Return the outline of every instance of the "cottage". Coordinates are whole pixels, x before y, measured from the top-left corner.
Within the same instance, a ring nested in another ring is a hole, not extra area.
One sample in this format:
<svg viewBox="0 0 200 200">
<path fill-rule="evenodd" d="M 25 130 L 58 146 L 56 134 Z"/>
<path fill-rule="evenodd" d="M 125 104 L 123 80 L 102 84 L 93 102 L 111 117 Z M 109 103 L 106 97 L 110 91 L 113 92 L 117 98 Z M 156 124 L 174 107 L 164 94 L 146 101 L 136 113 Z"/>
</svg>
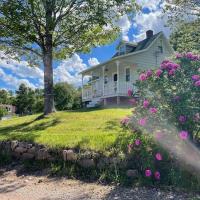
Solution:
<svg viewBox="0 0 200 200">
<path fill-rule="evenodd" d="M 16 107 L 12 105 L 0 104 L 0 107 L 6 109 L 9 115 L 12 114 L 14 114 L 16 111 Z"/>
<path fill-rule="evenodd" d="M 87 69 L 81 72 L 82 76 L 82 100 L 86 105 L 88 107 L 93 107 L 99 104 L 103 103 L 105 106 L 111 104 L 119 104 L 124 102 L 129 98 L 127 93 L 129 89 L 134 90 L 133 84 L 138 78 L 138 70 L 154 69 L 159 67 L 160 63 L 166 58 L 170 56 L 174 52 L 163 32 L 156 33 L 155 35 L 151 29 L 146 32 L 146 39 L 143 40 L 137 43 L 127 42 L 123 41 L 118 45 L 116 54 L 112 58 L 106 62 L 100 64 Z M 84 85 L 84 77 L 90 77 L 88 82 Z"/>
</svg>

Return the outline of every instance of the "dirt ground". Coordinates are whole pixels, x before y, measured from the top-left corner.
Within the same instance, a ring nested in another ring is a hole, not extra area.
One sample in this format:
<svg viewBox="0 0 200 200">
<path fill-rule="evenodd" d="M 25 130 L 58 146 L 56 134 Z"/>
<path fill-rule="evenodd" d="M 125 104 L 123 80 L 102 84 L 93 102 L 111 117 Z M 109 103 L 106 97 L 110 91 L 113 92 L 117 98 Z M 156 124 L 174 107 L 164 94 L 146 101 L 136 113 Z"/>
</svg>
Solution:
<svg viewBox="0 0 200 200">
<path fill-rule="evenodd" d="M 46 176 L 42 172 L 40 175 L 36 174 L 31 175 L 23 174 L 19 174 L 16 169 L 9 169 L 0 168 L 0 200 L 187 200 L 200 200 L 200 194 L 193 194 L 180 192 L 170 191 L 161 191 L 160 189 L 139 187 L 131 188 L 119 187 L 117 186 L 103 185 L 96 183 L 89 183 L 83 182 L 76 180 L 70 180 L 66 178 L 50 178 Z"/>
</svg>

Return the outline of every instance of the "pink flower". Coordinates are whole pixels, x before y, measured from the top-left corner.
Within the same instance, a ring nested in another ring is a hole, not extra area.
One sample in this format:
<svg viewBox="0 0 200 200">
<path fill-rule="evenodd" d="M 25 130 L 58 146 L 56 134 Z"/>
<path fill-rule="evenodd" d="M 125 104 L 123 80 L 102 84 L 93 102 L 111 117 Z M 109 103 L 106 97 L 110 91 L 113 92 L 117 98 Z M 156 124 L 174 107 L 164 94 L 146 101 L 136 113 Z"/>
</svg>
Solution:
<svg viewBox="0 0 200 200">
<path fill-rule="evenodd" d="M 187 116 L 181 115 L 179 116 L 179 120 L 181 123 L 185 123 L 187 118 L 185 117 Z"/>
<path fill-rule="evenodd" d="M 146 169 L 145 171 L 145 175 L 146 177 L 150 177 L 152 174 L 151 170 L 150 169 Z"/>
<path fill-rule="evenodd" d="M 159 140 L 162 138 L 163 134 L 162 132 L 157 132 L 155 136 L 156 139 Z"/>
<path fill-rule="evenodd" d="M 141 145 L 141 140 L 140 139 L 136 139 L 135 142 L 136 147 L 137 146 Z"/>
<path fill-rule="evenodd" d="M 196 81 L 194 85 L 198 87 L 200 87 L 200 80 L 198 81 Z"/>
<path fill-rule="evenodd" d="M 152 114 L 158 113 L 156 112 L 159 110 L 156 110 L 158 109 L 153 107 L 149 109 Z"/>
<path fill-rule="evenodd" d="M 140 81 L 144 81 L 148 78 L 147 77 L 145 73 L 141 73 L 143 74 L 140 74 L 139 79 Z"/>
<path fill-rule="evenodd" d="M 152 76 L 152 70 L 150 68 L 148 71 L 147 69 L 146 76 L 148 77 Z"/>
<path fill-rule="evenodd" d="M 178 59 L 183 57 L 183 55 L 179 53 L 178 53 L 177 52 L 176 57 Z"/>
<path fill-rule="evenodd" d="M 144 100 L 143 102 L 143 106 L 144 108 L 148 108 L 149 104 L 150 104 L 148 100 Z"/>
<path fill-rule="evenodd" d="M 160 69 L 159 68 L 156 72 L 156 76 L 159 77 L 160 77 L 160 75 L 164 72 Z"/>
<path fill-rule="evenodd" d="M 160 172 L 158 171 L 157 170 L 154 174 L 154 176 L 156 180 L 160 180 Z"/>
<path fill-rule="evenodd" d="M 156 153 L 155 157 L 156 157 L 157 160 L 161 161 L 162 159 L 162 155 L 160 153 Z"/>
<path fill-rule="evenodd" d="M 200 76 L 198 75 L 194 75 L 191 77 L 193 78 L 191 79 L 196 81 L 200 79 Z"/>
<path fill-rule="evenodd" d="M 128 91 L 128 96 L 132 96 L 133 92 L 130 88 Z"/>
<path fill-rule="evenodd" d="M 183 130 L 179 133 L 179 137 L 183 140 L 186 140 L 188 137 L 188 132 Z"/>
<path fill-rule="evenodd" d="M 130 99 L 129 102 L 133 105 L 135 105 L 137 103 L 136 99 L 132 98 L 134 99 Z"/>
<path fill-rule="evenodd" d="M 131 118 L 126 117 L 124 118 L 119 122 L 123 125 L 127 125 L 130 119 Z"/>
<path fill-rule="evenodd" d="M 139 120 L 138 123 L 139 125 L 144 126 L 146 125 L 146 120 L 147 122 L 146 118 L 143 118 Z"/>
<path fill-rule="evenodd" d="M 170 77 L 171 76 L 175 75 L 175 69 L 171 69 L 168 73 Z"/>
</svg>

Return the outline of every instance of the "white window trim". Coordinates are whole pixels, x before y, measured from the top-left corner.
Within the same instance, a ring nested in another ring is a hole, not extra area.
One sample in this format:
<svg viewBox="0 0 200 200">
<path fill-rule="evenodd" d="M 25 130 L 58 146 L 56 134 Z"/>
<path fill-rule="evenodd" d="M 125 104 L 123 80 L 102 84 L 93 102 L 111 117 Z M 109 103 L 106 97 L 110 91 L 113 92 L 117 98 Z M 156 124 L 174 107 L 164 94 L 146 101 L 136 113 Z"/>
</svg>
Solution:
<svg viewBox="0 0 200 200">
<path fill-rule="evenodd" d="M 125 67 L 125 74 L 124 72 L 125 78 L 125 82 L 131 82 L 131 68 L 129 67 Z M 126 69 L 129 69 L 130 71 L 130 80 L 128 81 L 126 81 Z"/>
</svg>

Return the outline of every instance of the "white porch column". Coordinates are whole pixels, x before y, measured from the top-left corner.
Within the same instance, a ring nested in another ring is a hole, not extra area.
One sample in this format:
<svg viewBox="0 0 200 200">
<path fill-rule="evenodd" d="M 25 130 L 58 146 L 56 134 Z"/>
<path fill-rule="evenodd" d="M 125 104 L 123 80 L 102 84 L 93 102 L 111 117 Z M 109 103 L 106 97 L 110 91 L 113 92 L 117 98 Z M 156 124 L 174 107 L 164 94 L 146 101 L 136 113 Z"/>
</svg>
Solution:
<svg viewBox="0 0 200 200">
<path fill-rule="evenodd" d="M 102 83 L 103 87 L 103 91 L 102 89 L 103 93 L 103 97 L 105 93 L 105 66 L 102 67 L 103 81 L 103 85 Z"/>
<path fill-rule="evenodd" d="M 119 73 L 120 75 L 119 70 L 119 66 L 120 62 L 118 61 L 116 61 L 117 69 L 117 94 L 119 94 Z"/>
<path fill-rule="evenodd" d="M 82 73 L 82 101 L 84 96 L 83 93 L 83 89 L 84 91 L 83 87 L 83 83 L 84 75 Z"/>
</svg>

